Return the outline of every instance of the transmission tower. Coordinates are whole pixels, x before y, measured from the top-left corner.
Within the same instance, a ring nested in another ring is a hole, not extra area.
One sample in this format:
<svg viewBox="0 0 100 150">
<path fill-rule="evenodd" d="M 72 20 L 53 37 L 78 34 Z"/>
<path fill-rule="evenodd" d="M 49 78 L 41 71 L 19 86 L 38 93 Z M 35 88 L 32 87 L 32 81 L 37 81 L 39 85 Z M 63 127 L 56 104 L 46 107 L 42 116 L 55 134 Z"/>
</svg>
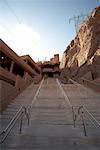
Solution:
<svg viewBox="0 0 100 150">
<path fill-rule="evenodd" d="M 88 16 L 81 13 L 80 15 L 76 16 L 73 17 L 69 19 L 69 25 L 71 21 L 74 21 L 75 29 L 76 33 L 79 31 L 80 25 L 83 21 L 85 16 Z"/>
</svg>

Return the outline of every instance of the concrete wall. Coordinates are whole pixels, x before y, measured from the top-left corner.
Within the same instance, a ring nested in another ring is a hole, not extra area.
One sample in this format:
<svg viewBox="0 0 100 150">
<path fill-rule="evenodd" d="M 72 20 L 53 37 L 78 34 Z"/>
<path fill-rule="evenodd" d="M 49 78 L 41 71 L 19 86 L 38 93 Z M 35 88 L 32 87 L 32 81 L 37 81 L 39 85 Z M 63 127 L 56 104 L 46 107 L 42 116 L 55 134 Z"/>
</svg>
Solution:
<svg viewBox="0 0 100 150">
<path fill-rule="evenodd" d="M 93 80 L 91 72 L 86 73 L 83 77 L 85 79 L 92 81 Z"/>
<path fill-rule="evenodd" d="M 17 88 L 9 83 L 2 80 L 0 80 L 0 112 L 2 112 L 7 106 L 11 101 L 12 103 L 12 101 L 20 92 Z"/>
<path fill-rule="evenodd" d="M 0 112 L 2 112 L 8 105 L 9 104 L 20 94 L 23 90 L 31 84 L 33 80 L 32 80 L 31 76 L 27 73 L 26 73 L 24 78 L 22 78 L 18 75 L 16 76 L 15 85 L 13 85 L 10 83 L 6 81 L 2 80 L 0 80 Z"/>
<path fill-rule="evenodd" d="M 81 85 L 82 84 L 88 87 L 94 91 L 98 93 L 100 93 L 100 86 L 99 81 L 100 83 L 100 78 L 98 78 L 98 83 L 94 80 L 90 81 L 92 80 L 88 80 L 86 79 L 82 78 L 78 81 Z"/>
</svg>

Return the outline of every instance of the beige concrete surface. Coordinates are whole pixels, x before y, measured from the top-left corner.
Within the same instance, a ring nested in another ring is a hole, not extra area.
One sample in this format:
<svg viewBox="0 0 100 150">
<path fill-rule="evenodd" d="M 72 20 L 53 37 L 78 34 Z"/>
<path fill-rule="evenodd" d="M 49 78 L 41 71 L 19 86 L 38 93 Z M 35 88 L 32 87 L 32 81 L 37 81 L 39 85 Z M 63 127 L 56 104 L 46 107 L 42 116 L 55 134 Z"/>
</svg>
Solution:
<svg viewBox="0 0 100 150">
<path fill-rule="evenodd" d="M 84 136 L 83 128 L 81 120 L 77 121 L 75 129 L 73 126 L 73 120 L 71 107 L 69 105 L 65 100 L 64 96 L 62 93 L 60 88 L 57 83 L 56 79 L 52 78 L 48 78 L 48 79 L 44 81 L 34 104 L 32 108 L 30 119 L 30 124 L 28 128 L 27 125 L 24 121 L 22 133 L 20 136 L 18 133 L 18 128 L 19 124 L 16 124 L 12 131 L 6 140 L 1 146 L 2 150 L 55 150 L 99 150 L 100 148 L 100 130 L 98 127 L 97 129 L 88 122 L 90 122 L 87 118 L 86 120 L 86 124 L 87 136 Z M 80 90 L 80 94 L 74 84 L 67 85 L 69 84 L 63 86 L 64 89 L 74 106 L 79 106 L 85 101 L 81 97 L 83 93 L 83 90 Z M 100 112 L 98 109 L 98 113 L 96 107 L 93 108 L 100 117 Z M 94 94 L 94 100 L 98 101 L 98 97 Z M 93 94 L 94 93 L 90 93 L 90 96 L 88 93 L 88 96 L 92 98 Z M 89 103 L 91 107 L 91 108 L 94 106 Z M 28 98 L 28 91 L 26 95 Z M 99 104 L 98 107 L 100 106 Z"/>
</svg>

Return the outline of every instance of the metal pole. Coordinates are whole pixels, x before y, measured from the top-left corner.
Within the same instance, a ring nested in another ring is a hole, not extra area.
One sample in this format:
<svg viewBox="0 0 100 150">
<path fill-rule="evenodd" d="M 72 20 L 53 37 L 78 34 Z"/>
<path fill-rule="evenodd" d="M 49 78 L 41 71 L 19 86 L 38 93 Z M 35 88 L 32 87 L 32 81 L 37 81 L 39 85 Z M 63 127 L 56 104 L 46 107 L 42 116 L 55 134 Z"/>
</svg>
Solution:
<svg viewBox="0 0 100 150">
<path fill-rule="evenodd" d="M 83 113 L 81 115 L 83 126 L 84 131 L 84 135 L 87 136 L 86 128 L 83 115 L 84 112 L 80 112 Z"/>
<path fill-rule="evenodd" d="M 76 123 L 75 125 L 76 119 L 76 114 L 75 114 L 73 106 L 72 107 L 73 120 L 73 125 L 75 129 Z"/>
<path fill-rule="evenodd" d="M 20 124 L 19 134 L 21 134 L 22 130 L 23 118 L 23 112 L 22 112 Z"/>
</svg>

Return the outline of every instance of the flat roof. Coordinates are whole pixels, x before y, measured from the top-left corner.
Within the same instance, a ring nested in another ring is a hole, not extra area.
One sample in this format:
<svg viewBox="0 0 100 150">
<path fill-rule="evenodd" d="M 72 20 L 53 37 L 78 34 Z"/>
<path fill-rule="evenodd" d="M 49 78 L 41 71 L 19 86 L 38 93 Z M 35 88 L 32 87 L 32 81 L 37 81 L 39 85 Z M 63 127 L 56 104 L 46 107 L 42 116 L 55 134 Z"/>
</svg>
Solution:
<svg viewBox="0 0 100 150">
<path fill-rule="evenodd" d="M 37 75 L 37 74 L 29 65 L 25 63 L 25 61 L 20 58 L 21 57 L 17 55 L 2 39 L 0 39 L 0 51 L 1 51 L 15 62 L 20 66 L 27 72 L 32 76 L 33 75 Z"/>
<path fill-rule="evenodd" d="M 30 56 L 31 55 L 22 55 L 24 56 L 20 56 L 23 60 L 27 59 L 37 70 L 39 70 L 40 73 L 41 71 L 41 69 L 40 68 Z"/>
</svg>

